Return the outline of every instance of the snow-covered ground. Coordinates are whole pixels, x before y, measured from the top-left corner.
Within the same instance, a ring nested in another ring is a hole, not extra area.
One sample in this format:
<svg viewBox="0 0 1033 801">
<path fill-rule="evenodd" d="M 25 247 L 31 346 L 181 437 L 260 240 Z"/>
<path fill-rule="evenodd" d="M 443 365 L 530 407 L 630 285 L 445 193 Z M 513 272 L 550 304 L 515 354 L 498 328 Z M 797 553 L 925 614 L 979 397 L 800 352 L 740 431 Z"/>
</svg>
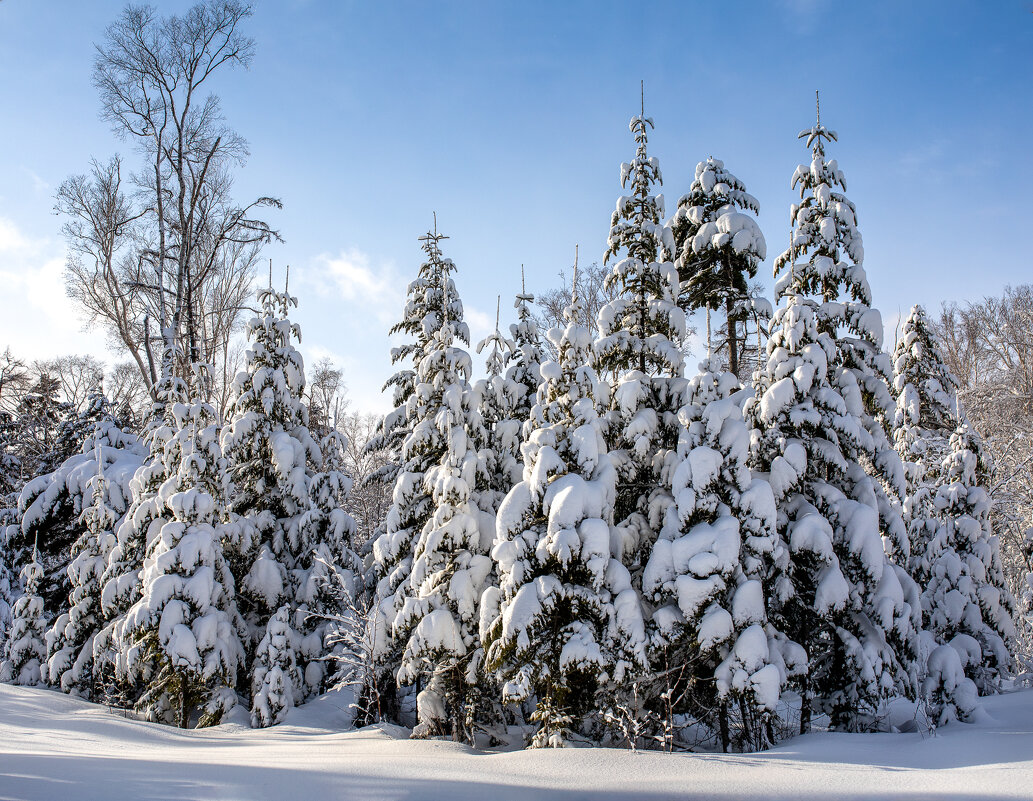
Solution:
<svg viewBox="0 0 1033 801">
<path fill-rule="evenodd" d="M 448 742 L 407 740 L 405 730 L 382 727 L 339 731 L 346 714 L 331 695 L 291 712 L 289 723 L 257 732 L 234 722 L 201 731 L 185 731 L 124 719 L 105 709 L 50 691 L 0 685 L 0 799 L 73 801 L 139 799 L 174 801 L 181 799 L 428 799 L 494 801 L 541 799 L 612 801 L 627 799 L 736 798 L 779 799 L 908 798 L 1030 799 L 1033 795 L 1033 690 L 987 699 L 979 723 L 948 725 L 934 737 L 918 733 L 857 735 L 822 733 L 796 738 L 765 754 L 747 755 L 634 753 L 600 748 L 555 751 L 481 752 Z"/>
</svg>

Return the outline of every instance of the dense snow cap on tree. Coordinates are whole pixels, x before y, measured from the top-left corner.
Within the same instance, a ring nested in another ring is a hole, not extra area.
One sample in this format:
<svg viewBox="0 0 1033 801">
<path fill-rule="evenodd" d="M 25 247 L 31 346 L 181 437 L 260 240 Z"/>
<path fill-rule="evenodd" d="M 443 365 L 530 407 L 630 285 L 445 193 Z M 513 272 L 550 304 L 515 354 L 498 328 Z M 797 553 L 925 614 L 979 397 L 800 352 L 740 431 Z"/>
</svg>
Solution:
<svg viewBox="0 0 1033 801">
<path fill-rule="evenodd" d="M 52 471 L 29 479 L 19 494 L 16 524 L 8 533 L 8 546 L 13 564 L 23 564 L 28 560 L 34 546 L 38 543 L 41 563 L 48 575 L 40 589 L 49 607 L 61 608 L 70 592 L 68 566 L 72 556 L 72 547 L 83 530 L 79 516 L 93 501 L 91 486 L 99 468 L 103 468 L 106 484 L 106 502 L 120 519 L 132 503 L 131 481 L 146 456 L 146 448 L 135 435 L 122 430 L 111 416 L 102 416 L 94 421 L 78 452 L 67 458 Z"/>
<path fill-rule="evenodd" d="M 950 450 L 941 469 L 944 480 L 937 489 L 934 503 L 942 524 L 935 537 L 929 544 L 929 575 L 923 598 L 927 616 L 927 627 L 938 643 L 955 645 L 958 635 L 969 638 L 974 656 L 965 660 L 964 669 L 982 695 L 998 691 L 1002 678 L 1011 666 L 1010 648 L 1015 636 L 1014 617 L 1015 603 L 1005 584 L 997 537 L 992 534 L 989 520 L 990 500 L 984 485 L 990 470 L 980 440 L 967 424 L 961 424 L 951 437 Z"/>
<path fill-rule="evenodd" d="M 29 686 L 35 686 L 43 683 L 46 658 L 45 632 L 46 622 L 43 599 L 39 593 L 43 575 L 43 569 L 34 550 L 32 558 L 21 570 L 20 575 L 23 593 L 14 603 L 11 627 L 7 637 L 3 662 L 0 666 L 0 681 Z"/>
<path fill-rule="evenodd" d="M 883 327 L 881 314 L 872 305 L 871 291 L 863 265 L 864 252 L 853 204 L 845 197 L 846 180 L 836 161 L 825 157 L 825 143 L 836 141 L 837 135 L 819 123 L 799 134 L 812 150 L 812 163 L 796 167 L 791 186 L 800 188 L 801 202 L 790 207 L 793 230 L 790 249 L 779 255 L 774 269 L 782 274 L 776 286 L 776 296 L 781 297 L 791 285 L 796 292 L 820 299 L 815 320 L 818 330 L 835 338 L 835 382 L 857 384 L 863 406 L 849 410 L 858 417 L 865 431 L 863 449 L 877 503 L 882 533 L 890 556 L 898 565 L 905 565 L 910 551 L 901 508 L 905 492 L 903 465 L 888 436 L 896 412 L 891 390 L 893 375 L 891 358 L 882 351 Z M 806 264 L 792 264 L 800 257 L 806 257 Z"/>
<path fill-rule="evenodd" d="M 484 521 L 473 496 L 481 482 L 478 445 L 486 440 L 476 395 L 469 386 L 472 364 L 469 353 L 454 344 L 457 335 L 447 318 L 427 345 L 418 365 L 412 401 L 414 425 L 405 445 L 407 453 L 419 452 L 438 455 L 422 476 L 423 491 L 431 497 L 431 511 L 413 543 L 411 569 L 389 603 L 395 611 L 389 635 L 402 649 L 396 680 L 400 686 L 419 682 L 422 688 L 417 698 L 418 723 L 413 736 L 447 735 L 472 743 L 472 692 L 479 680 L 482 659 L 478 633 L 478 603 L 493 565 L 487 555 L 494 532 L 493 520 Z"/>
<path fill-rule="evenodd" d="M 473 387 L 485 434 L 479 457 L 482 461 L 486 484 L 485 491 L 479 494 L 478 503 L 487 512 L 493 515 L 505 494 L 520 478 L 521 468 L 520 459 L 521 431 L 527 413 L 521 416 L 521 412 L 529 411 L 525 398 L 527 386 L 509 376 L 510 371 L 502 372 L 517 353 L 517 343 L 501 334 L 497 319 L 495 331 L 476 345 L 478 355 L 488 349 L 486 364 L 489 377 L 477 381 Z"/>
<path fill-rule="evenodd" d="M 68 611 L 58 615 L 48 635 L 48 665 L 49 683 L 67 692 L 89 698 L 95 697 L 96 681 L 93 665 L 94 657 L 94 639 L 102 624 L 101 583 L 109 554 L 114 544 L 113 528 L 119 515 L 109 504 L 109 486 L 103 471 L 103 455 L 97 454 L 97 474 L 87 484 L 92 501 L 79 516 L 84 530 L 72 548 L 72 561 L 67 570 L 71 591 L 68 597 Z"/>
<path fill-rule="evenodd" d="M 766 242 L 753 216 L 759 213 L 759 204 L 739 179 L 726 169 L 722 161 L 711 157 L 696 164 L 695 177 L 689 191 L 679 199 L 677 209 L 667 224 L 673 241 L 672 255 L 680 280 L 680 301 L 684 309 L 706 308 L 708 312 L 722 308 L 725 312 L 729 371 L 738 376 L 740 351 L 745 345 L 745 330 L 740 336 L 739 323 L 745 323 L 751 304 L 749 279 L 756 275 L 758 265 L 766 256 Z"/>
<path fill-rule="evenodd" d="M 616 475 L 606 449 L 598 410 L 607 403 L 607 390 L 590 365 L 592 334 L 577 322 L 577 298 L 566 312 L 567 328 L 550 330 L 549 336 L 557 348 L 558 360 L 542 364 L 542 379 L 524 443 L 524 479 L 510 491 L 499 510 L 496 543 L 491 553 L 498 566 L 500 587 L 487 589 L 481 602 L 488 667 L 503 679 L 503 702 L 536 701 L 532 719 L 539 725 L 532 746 L 560 746 L 581 726 L 583 716 L 595 708 L 597 691 L 606 683 L 621 683 L 645 667 L 645 634 L 639 603 L 626 568 L 612 556 L 610 542 Z"/>
<path fill-rule="evenodd" d="M 391 631 L 401 596 L 396 594 L 410 576 L 417 541 L 435 512 L 434 486 L 426 481 L 431 470 L 442 465 L 450 444 L 447 439 L 454 426 L 450 423 L 439 430 L 435 417 L 443 411 L 443 421 L 453 421 L 450 410 L 463 404 L 461 388 L 455 387 L 445 397 L 443 384 L 434 384 L 434 375 L 444 382 L 447 368 L 455 380 L 459 350 L 453 343 L 469 344 L 469 329 L 463 321 L 463 307 L 451 276 L 456 265 L 442 254 L 441 241 L 446 237 L 434 231 L 420 238 L 427 260 L 420 266 L 418 278 L 411 282 L 403 320 L 391 330 L 407 334 L 412 340 L 391 352 L 394 363 L 412 357 L 416 370 L 399 372 L 395 377 L 396 397 L 401 405 L 386 417 L 381 432 L 384 444 L 395 449 L 397 459 L 392 502 L 372 549 L 372 577 L 377 610 L 372 619 L 375 630 L 374 655 L 387 684 L 393 683 L 401 664 L 405 638 L 393 637 Z M 464 380 L 469 381 L 469 357 L 467 353 L 463 370 Z M 445 325 L 451 329 L 443 341 L 440 335 Z M 423 377 L 417 374 L 422 364 L 427 370 Z M 430 352 L 437 354 L 434 360 L 424 361 Z"/>
<path fill-rule="evenodd" d="M 897 397 L 895 419 L 894 442 L 905 468 L 907 491 L 904 508 L 907 520 L 911 554 L 908 567 L 920 587 L 928 585 L 931 552 L 929 546 L 943 522 L 935 503 L 937 487 L 945 479 L 941 474 L 942 464 L 948 453 L 950 440 L 958 421 L 959 407 L 957 395 L 958 381 L 947 366 L 923 308 L 915 305 L 904 323 L 894 354 L 894 391 Z"/>
<path fill-rule="evenodd" d="M 156 389 L 157 397 L 151 408 L 150 418 L 140 438 L 141 460 L 127 484 L 128 507 L 115 529 L 115 541 L 109 554 L 102 578 L 101 603 L 105 624 L 94 640 L 95 662 L 94 669 L 104 682 L 119 685 L 119 691 L 129 703 L 135 700 L 143 689 L 137 680 L 127 684 L 123 650 L 118 639 L 127 611 L 139 600 L 142 590 L 141 575 L 148 546 L 156 537 L 170 515 L 160 491 L 176 468 L 166 461 L 166 447 L 178 433 L 179 420 L 173 413 L 177 404 L 183 404 L 187 397 L 186 383 L 167 373 Z M 110 466 L 105 473 L 109 487 L 115 487 Z M 166 355 L 166 362 L 171 361 L 171 355 Z"/>
<path fill-rule="evenodd" d="M 916 693 L 918 636 L 921 619 L 917 588 L 901 565 L 889 561 L 883 543 L 900 561 L 907 558 L 907 544 L 900 507 L 904 475 L 899 457 L 889 444 L 883 424 L 892 408 L 888 357 L 881 353 L 882 327 L 880 314 L 872 308 L 870 292 L 862 265 L 863 251 L 853 206 L 842 193 L 845 182 L 836 162 L 825 158 L 824 144 L 837 137 L 819 123 L 801 134 L 812 148 L 812 163 L 797 169 L 792 184 L 801 186 L 802 202 L 792 207 L 793 246 L 776 260 L 777 295 L 782 302 L 771 323 L 767 365 L 757 375 L 756 397 L 747 404 L 746 415 L 754 430 L 752 459 L 767 474 L 779 505 L 778 531 L 790 550 L 793 592 L 772 607 L 775 625 L 808 651 L 809 673 L 801 682 L 804 704 L 801 728 L 809 727 L 812 698 L 817 709 L 830 713 L 834 727 L 854 730 L 874 726 L 891 692 Z"/>
<path fill-rule="evenodd" d="M 463 306 L 454 283 L 449 276 L 455 271 L 455 264 L 441 253 L 440 242 L 448 237 L 437 234 L 436 229 L 420 239 L 428 259 L 420 265 L 417 277 L 407 287 L 407 299 L 402 319 L 389 330 L 390 335 L 405 334 L 408 341 L 390 350 L 391 364 L 404 366 L 385 382 L 384 389 L 392 388 L 393 411 L 385 416 L 367 447 L 372 451 L 387 450 L 391 457 L 387 466 L 376 475 L 375 479 L 394 483 L 405 462 L 404 443 L 413 425 L 408 402 L 414 390 L 416 366 L 430 341 L 447 319 L 453 324 L 456 339 L 470 345 L 469 328 L 464 321 Z"/>
<path fill-rule="evenodd" d="M 506 378 L 525 387 L 525 391 L 520 396 L 512 414 L 515 419 L 525 421 L 529 419 L 531 409 L 536 402 L 537 392 L 542 379 L 541 366 L 548 358 L 541 340 L 540 331 L 531 306 L 535 301 L 535 296 L 524 289 L 515 297 L 514 306 L 517 310 L 517 322 L 510 325 L 510 341 L 514 344 L 506 372 Z"/>
<path fill-rule="evenodd" d="M 6 654 L 6 644 L 12 620 L 12 578 L 10 569 L 6 561 L 5 548 L 6 544 L 4 531 L 0 528 L 0 659 Z"/>
<path fill-rule="evenodd" d="M 917 304 L 911 310 L 902 327 L 894 353 L 894 390 L 897 396 L 895 426 L 895 442 L 903 460 L 933 469 L 946 454 L 948 439 L 956 426 L 959 407 L 957 393 L 959 382 L 947 366 L 925 310 Z M 922 480 L 925 475 L 909 476 L 909 480 Z"/>
<path fill-rule="evenodd" d="M 352 547 L 357 523 L 343 508 L 353 483 L 343 467 L 347 442 L 342 434 L 333 430 L 322 440 L 323 470 L 313 476 L 309 484 L 309 507 L 299 521 L 302 557 L 297 570 L 296 609 L 293 625 L 299 638 L 298 647 L 299 666 L 303 668 L 304 684 L 294 688 L 310 695 L 325 691 L 328 669 L 326 658 L 330 645 L 327 640 L 334 618 L 359 596 L 362 584 L 363 563 Z"/>
<path fill-rule="evenodd" d="M 220 457 L 216 411 L 206 402 L 175 403 L 171 411 L 179 429 L 165 447 L 167 478 L 158 493 L 170 515 L 148 546 L 141 579 L 141 596 L 127 612 L 118 636 L 123 652 L 120 664 L 124 679 L 143 681 L 146 689 L 135 705 L 148 718 L 181 726 L 215 724 L 235 701 L 234 687 L 238 666 L 244 655 L 239 636 L 241 624 L 235 603 L 234 581 L 223 554 L 222 536 L 217 526 L 220 515 L 220 501 L 210 493 L 219 486 Z"/>
<path fill-rule="evenodd" d="M 690 381 L 685 405 L 679 413 L 678 467 L 674 470 L 671 489 L 674 500 L 644 570 L 642 591 L 653 607 L 651 648 L 654 667 L 675 671 L 668 681 L 684 706 L 696 719 L 708 721 L 720 734 L 724 751 L 734 742 L 738 750 L 758 750 L 772 743 L 769 724 L 786 680 L 785 650 L 795 671 L 805 658 L 768 624 L 765 598 L 787 594 L 787 551 L 777 538 L 775 499 L 767 482 L 753 477 L 747 465 L 750 437 L 734 394 L 739 388 L 738 379 L 711 360 L 700 365 L 700 372 Z M 734 735 L 730 734 L 729 710 L 735 715 Z"/>
<path fill-rule="evenodd" d="M 611 222 L 606 260 L 623 252 L 606 279 L 606 286 L 616 291 L 616 297 L 600 309 L 598 323 L 600 338 L 594 343 L 596 367 L 614 373 L 615 384 L 607 417 L 609 446 L 618 476 L 615 519 L 623 537 L 623 560 L 636 572 L 660 526 L 669 497 L 669 472 L 677 436 L 676 412 L 681 406 L 684 386 L 681 344 L 685 334 L 685 314 L 676 304 L 678 275 L 673 263 L 658 261 L 673 248 L 669 230 L 663 226 L 663 198 L 652 194 L 653 186 L 662 182 L 657 158 L 647 155 L 647 132 L 653 120 L 636 115 L 629 124 L 637 143 L 636 159 L 621 166 L 621 184 L 632 193 L 619 198 Z"/>
<path fill-rule="evenodd" d="M 245 355 L 245 369 L 235 376 L 229 420 L 220 437 L 226 462 L 225 489 L 230 520 L 227 532 L 229 556 L 238 580 L 238 604 L 248 626 L 248 648 L 254 647 L 264 634 L 270 616 L 294 595 L 290 573 L 307 553 L 301 542 L 300 520 L 309 508 L 309 483 L 323 457 L 308 428 L 308 410 L 303 402 L 305 376 L 303 360 L 293 341 L 300 340 L 300 328 L 289 320 L 290 309 L 298 304 L 295 297 L 266 288 L 257 293 L 262 312 L 245 325 L 250 345 Z"/>
<path fill-rule="evenodd" d="M 294 636 L 290 624 L 290 606 L 283 606 L 270 618 L 266 631 L 255 652 L 253 677 L 251 717 L 252 727 L 263 728 L 282 722 L 296 701 L 302 679 L 296 662 Z"/>
<path fill-rule="evenodd" d="M 872 481 L 859 465 L 866 432 L 854 412 L 862 407 L 856 384 L 835 385 L 835 339 L 816 330 L 817 302 L 791 293 L 773 317 L 767 367 L 760 372 L 756 398 L 746 404 L 747 419 L 754 428 L 752 460 L 767 476 L 778 503 L 778 531 L 790 554 L 791 591 L 773 597 L 769 615 L 777 628 L 806 649 L 810 671 L 800 682 L 804 700 L 802 727 L 808 727 L 812 701 L 816 709 L 830 713 L 835 727 L 855 729 L 871 726 L 892 691 L 914 692 L 913 658 L 915 630 L 920 622 L 920 606 L 915 588 L 902 569 L 891 564 L 884 553 Z"/>
</svg>

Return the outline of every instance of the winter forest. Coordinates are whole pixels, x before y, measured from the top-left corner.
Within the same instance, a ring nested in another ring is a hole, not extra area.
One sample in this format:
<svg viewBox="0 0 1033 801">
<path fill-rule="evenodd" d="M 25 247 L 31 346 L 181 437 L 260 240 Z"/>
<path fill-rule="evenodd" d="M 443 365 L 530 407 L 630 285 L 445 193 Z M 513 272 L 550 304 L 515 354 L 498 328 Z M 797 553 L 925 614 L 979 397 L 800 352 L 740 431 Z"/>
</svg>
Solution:
<svg viewBox="0 0 1033 801">
<path fill-rule="evenodd" d="M 341 731 L 373 726 L 400 738 L 445 739 L 484 750 L 603 746 L 640 752 L 763 752 L 809 732 L 959 734 L 987 719 L 986 703 L 1030 687 L 1033 668 L 1033 284 L 1002 285 L 980 299 L 911 308 L 889 332 L 864 264 L 865 209 L 852 203 L 838 140 L 863 134 L 841 128 L 823 104 L 840 89 L 825 85 L 796 131 L 799 163 L 782 163 L 791 231 L 760 230 L 758 201 L 737 173 L 734 153 L 700 154 L 690 184 L 664 184 L 647 77 L 627 99 L 626 162 L 609 164 L 615 201 L 605 242 L 571 242 L 559 280 L 497 299 L 493 332 L 473 338 L 461 297 L 468 269 L 450 258 L 449 224 L 429 199 L 413 201 L 395 229 L 412 247 L 389 342 L 343 343 L 379 353 L 394 371 L 383 389 L 393 410 L 382 416 L 351 410 L 341 367 L 328 359 L 305 364 L 297 315 L 308 289 L 265 253 L 284 234 L 267 220 L 282 204 L 273 194 L 243 199 L 233 183 L 249 150 L 211 87 L 261 57 L 248 30 L 256 11 L 237 0 L 206 0 L 179 12 L 129 4 L 95 42 L 94 99 L 121 155 L 95 158 L 56 188 L 53 200 L 67 247 L 63 290 L 119 356 L 111 366 L 88 354 L 28 360 L 11 344 L 0 358 L 0 680 L 69 695 L 126 718 L 190 730 L 235 723 L 265 730 L 333 698 Z M 513 242 L 499 256 L 511 272 L 523 270 Z"/>
</svg>

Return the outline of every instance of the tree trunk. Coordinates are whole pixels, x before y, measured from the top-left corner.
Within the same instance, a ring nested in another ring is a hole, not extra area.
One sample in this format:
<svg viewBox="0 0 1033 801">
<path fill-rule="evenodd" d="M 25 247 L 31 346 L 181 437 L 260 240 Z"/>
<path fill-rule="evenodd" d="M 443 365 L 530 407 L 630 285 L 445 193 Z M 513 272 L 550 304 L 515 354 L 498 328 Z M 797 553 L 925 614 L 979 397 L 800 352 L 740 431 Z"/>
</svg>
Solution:
<svg viewBox="0 0 1033 801">
<path fill-rule="evenodd" d="M 730 294 L 725 299 L 726 319 L 729 359 L 729 372 L 738 377 L 739 372 L 738 341 L 737 321 L 734 316 L 734 301 Z"/>
</svg>

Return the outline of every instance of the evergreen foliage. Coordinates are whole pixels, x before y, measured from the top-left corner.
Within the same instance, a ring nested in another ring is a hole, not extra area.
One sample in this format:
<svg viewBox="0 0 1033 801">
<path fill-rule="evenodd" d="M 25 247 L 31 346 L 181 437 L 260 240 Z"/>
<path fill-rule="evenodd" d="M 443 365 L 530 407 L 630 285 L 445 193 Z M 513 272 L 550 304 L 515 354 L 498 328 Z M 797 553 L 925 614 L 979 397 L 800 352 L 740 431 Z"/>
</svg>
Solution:
<svg viewBox="0 0 1033 801">
<path fill-rule="evenodd" d="M 782 652 L 787 651 L 796 672 L 804 660 L 767 621 L 766 598 L 788 593 L 788 553 L 777 537 L 775 501 L 769 484 L 753 477 L 747 465 L 750 437 L 734 395 L 739 381 L 731 372 L 722 372 L 714 360 L 700 364 L 700 372 L 690 382 L 686 404 L 680 412 L 679 463 L 673 474 L 672 503 L 643 574 L 643 595 L 654 607 L 651 642 L 652 664 L 672 672 L 657 681 L 670 689 L 676 709 L 688 711 L 720 732 L 724 749 L 759 750 L 773 743 L 771 720 L 787 677 Z M 730 710 L 734 716 L 735 734 L 730 733 Z"/>
<path fill-rule="evenodd" d="M 650 118 L 635 116 L 629 124 L 637 142 L 636 158 L 621 166 L 621 184 L 632 193 L 619 198 L 611 219 L 606 260 L 623 252 L 606 279 L 606 286 L 617 291 L 616 297 L 599 310 L 598 326 L 601 337 L 595 344 L 595 364 L 599 369 L 611 371 L 616 379 L 607 418 L 608 447 L 618 475 L 615 520 L 621 535 L 624 561 L 637 575 L 661 526 L 670 495 L 668 490 L 677 437 L 677 412 L 682 404 L 684 388 L 681 342 L 685 333 L 685 316 L 676 302 L 678 276 L 674 264 L 659 261 L 664 251 L 671 251 L 670 231 L 662 225 L 663 198 L 652 194 L 653 186 L 662 182 L 658 160 L 647 153 L 647 131 L 653 124 Z"/>
<path fill-rule="evenodd" d="M 304 403 L 305 375 L 303 360 L 293 342 L 301 337 L 300 328 L 289 319 L 290 309 L 298 304 L 296 298 L 269 288 L 257 292 L 261 312 L 249 320 L 244 328 L 249 341 L 244 369 L 234 377 L 228 423 L 221 432 L 221 446 L 226 462 L 224 479 L 228 517 L 226 532 L 228 556 L 238 583 L 238 608 L 247 625 L 246 648 L 249 655 L 264 635 L 271 616 L 295 595 L 292 573 L 308 558 L 308 543 L 302 543 L 301 520 L 310 508 L 309 485 L 323 457 L 308 428 L 308 410 Z"/>
<path fill-rule="evenodd" d="M 837 136 L 819 123 L 800 135 L 812 149 L 812 163 L 798 167 L 792 185 L 800 185 L 802 201 L 791 209 L 794 229 L 791 249 L 777 258 L 775 272 L 782 272 L 775 291 L 782 303 L 771 322 L 767 364 L 757 375 L 756 395 L 745 410 L 754 432 L 752 457 L 756 467 L 768 475 L 779 506 L 778 530 L 791 555 L 792 593 L 772 600 L 769 612 L 777 628 L 806 649 L 810 671 L 800 682 L 803 700 L 801 730 L 809 728 L 812 701 L 818 710 L 829 713 L 834 727 L 856 731 L 877 725 L 885 702 L 893 690 L 913 696 L 917 691 L 917 632 L 921 620 L 917 589 L 902 566 L 888 560 L 883 543 L 899 561 L 907 558 L 907 546 L 899 504 L 904 477 L 899 457 L 889 445 L 883 424 L 891 406 L 888 357 L 880 353 L 882 326 L 880 314 L 871 307 L 871 295 L 862 265 L 863 250 L 853 205 L 844 195 L 845 180 L 836 162 L 825 158 L 824 146 Z"/>
<path fill-rule="evenodd" d="M 302 680 L 295 654 L 294 637 L 290 624 L 291 611 L 289 606 L 283 606 L 270 618 L 266 630 L 255 651 L 252 690 L 251 725 L 255 728 L 263 728 L 283 722 L 295 702 Z"/>
<path fill-rule="evenodd" d="M 929 577 L 923 597 L 927 615 L 927 627 L 939 644 L 954 644 L 958 635 L 968 635 L 974 642 L 976 657 L 966 661 L 965 672 L 974 682 L 980 694 L 996 692 L 1011 665 L 1010 647 L 1015 636 L 1014 620 L 1015 603 L 1005 584 L 997 537 L 992 534 L 989 517 L 990 500 L 985 489 L 989 467 L 980 439 L 967 424 L 961 424 L 951 437 L 950 450 L 942 467 L 944 481 L 936 491 L 935 508 L 943 523 L 929 546 Z"/>
<path fill-rule="evenodd" d="M 49 683 L 69 693 L 90 699 L 95 698 L 97 688 L 93 666 L 94 658 L 94 639 L 102 624 L 101 583 L 108 556 L 114 544 L 113 530 L 119 514 L 109 505 L 109 487 L 103 471 L 103 454 L 97 454 L 97 474 L 87 484 L 93 502 L 79 515 L 84 530 L 72 548 L 72 560 L 67 570 L 71 591 L 68 597 L 68 610 L 57 617 L 48 635 L 48 665 Z"/>
<path fill-rule="evenodd" d="M 451 277 L 456 265 L 442 254 L 440 243 L 446 237 L 433 231 L 420 238 L 426 257 L 415 280 L 409 284 L 408 299 L 402 321 L 395 325 L 391 332 L 408 334 L 410 341 L 391 351 L 394 364 L 412 357 L 416 370 L 401 370 L 387 384 L 395 387 L 396 409 L 386 417 L 379 431 L 381 440 L 397 457 L 391 506 L 372 548 L 372 580 L 375 584 L 374 653 L 385 687 L 393 684 L 401 665 L 405 639 L 393 636 L 390 629 L 399 610 L 397 593 L 411 573 L 417 540 L 434 514 L 433 488 L 424 480 L 432 468 L 443 463 L 447 448 L 444 431 L 438 431 L 434 417 L 443 407 L 442 387 L 424 383 L 416 373 L 446 323 L 450 328 L 446 346 L 439 337 L 438 359 L 449 359 L 449 365 L 428 360 L 426 369 L 447 367 L 455 371 L 452 342 L 469 343 L 469 330 L 463 319 L 463 306 Z M 463 401 L 450 395 L 446 404 L 453 408 Z M 391 698 L 383 699 L 390 708 Z"/>
<path fill-rule="evenodd" d="M 11 627 L 6 643 L 5 658 L 0 667 L 0 681 L 27 686 L 34 686 L 45 683 L 44 669 L 47 655 L 45 642 L 46 622 L 43 599 L 39 593 L 43 577 L 43 568 L 34 550 L 32 558 L 21 570 L 20 575 L 23 593 L 14 603 Z"/>
<path fill-rule="evenodd" d="M 766 258 L 766 243 L 755 220 L 745 212 L 759 213 L 759 204 L 739 179 L 726 169 L 722 161 L 711 157 L 696 165 L 695 177 L 689 191 L 679 199 L 677 210 L 668 223 L 673 238 L 673 256 L 680 280 L 679 302 L 684 310 L 725 310 L 729 372 L 739 376 L 740 351 L 745 345 L 745 327 L 740 337 L 739 323 L 745 324 L 751 301 L 749 279 L 755 277 L 759 263 Z"/>
<path fill-rule="evenodd" d="M 549 331 L 559 358 L 541 365 L 543 381 L 527 428 L 523 480 L 510 491 L 499 510 L 497 539 L 492 554 L 498 566 L 500 587 L 488 589 L 481 601 L 487 665 L 504 682 L 502 697 L 506 703 L 537 699 L 532 719 L 537 725 L 532 746 L 562 746 L 582 725 L 582 718 L 595 707 L 597 693 L 609 683 L 620 683 L 645 668 L 645 634 L 639 603 L 627 570 L 611 555 L 610 530 L 617 477 L 606 449 L 598 410 L 605 407 L 608 392 L 590 365 L 591 333 L 576 322 L 578 313 L 576 296 L 566 313 L 567 327 Z"/>
<path fill-rule="evenodd" d="M 180 726 L 216 724 L 235 700 L 232 690 L 244 654 L 240 640 L 241 621 L 235 605 L 234 581 L 223 555 L 221 533 L 217 527 L 221 511 L 219 497 L 212 494 L 220 489 L 220 456 L 216 412 L 208 403 L 173 403 L 170 411 L 178 429 L 165 448 L 167 478 L 158 493 L 169 515 L 148 545 L 142 573 L 141 596 L 128 611 L 118 633 L 123 655 L 119 663 L 123 681 L 142 684 L 145 688 L 135 705 L 147 718 Z"/>
</svg>

